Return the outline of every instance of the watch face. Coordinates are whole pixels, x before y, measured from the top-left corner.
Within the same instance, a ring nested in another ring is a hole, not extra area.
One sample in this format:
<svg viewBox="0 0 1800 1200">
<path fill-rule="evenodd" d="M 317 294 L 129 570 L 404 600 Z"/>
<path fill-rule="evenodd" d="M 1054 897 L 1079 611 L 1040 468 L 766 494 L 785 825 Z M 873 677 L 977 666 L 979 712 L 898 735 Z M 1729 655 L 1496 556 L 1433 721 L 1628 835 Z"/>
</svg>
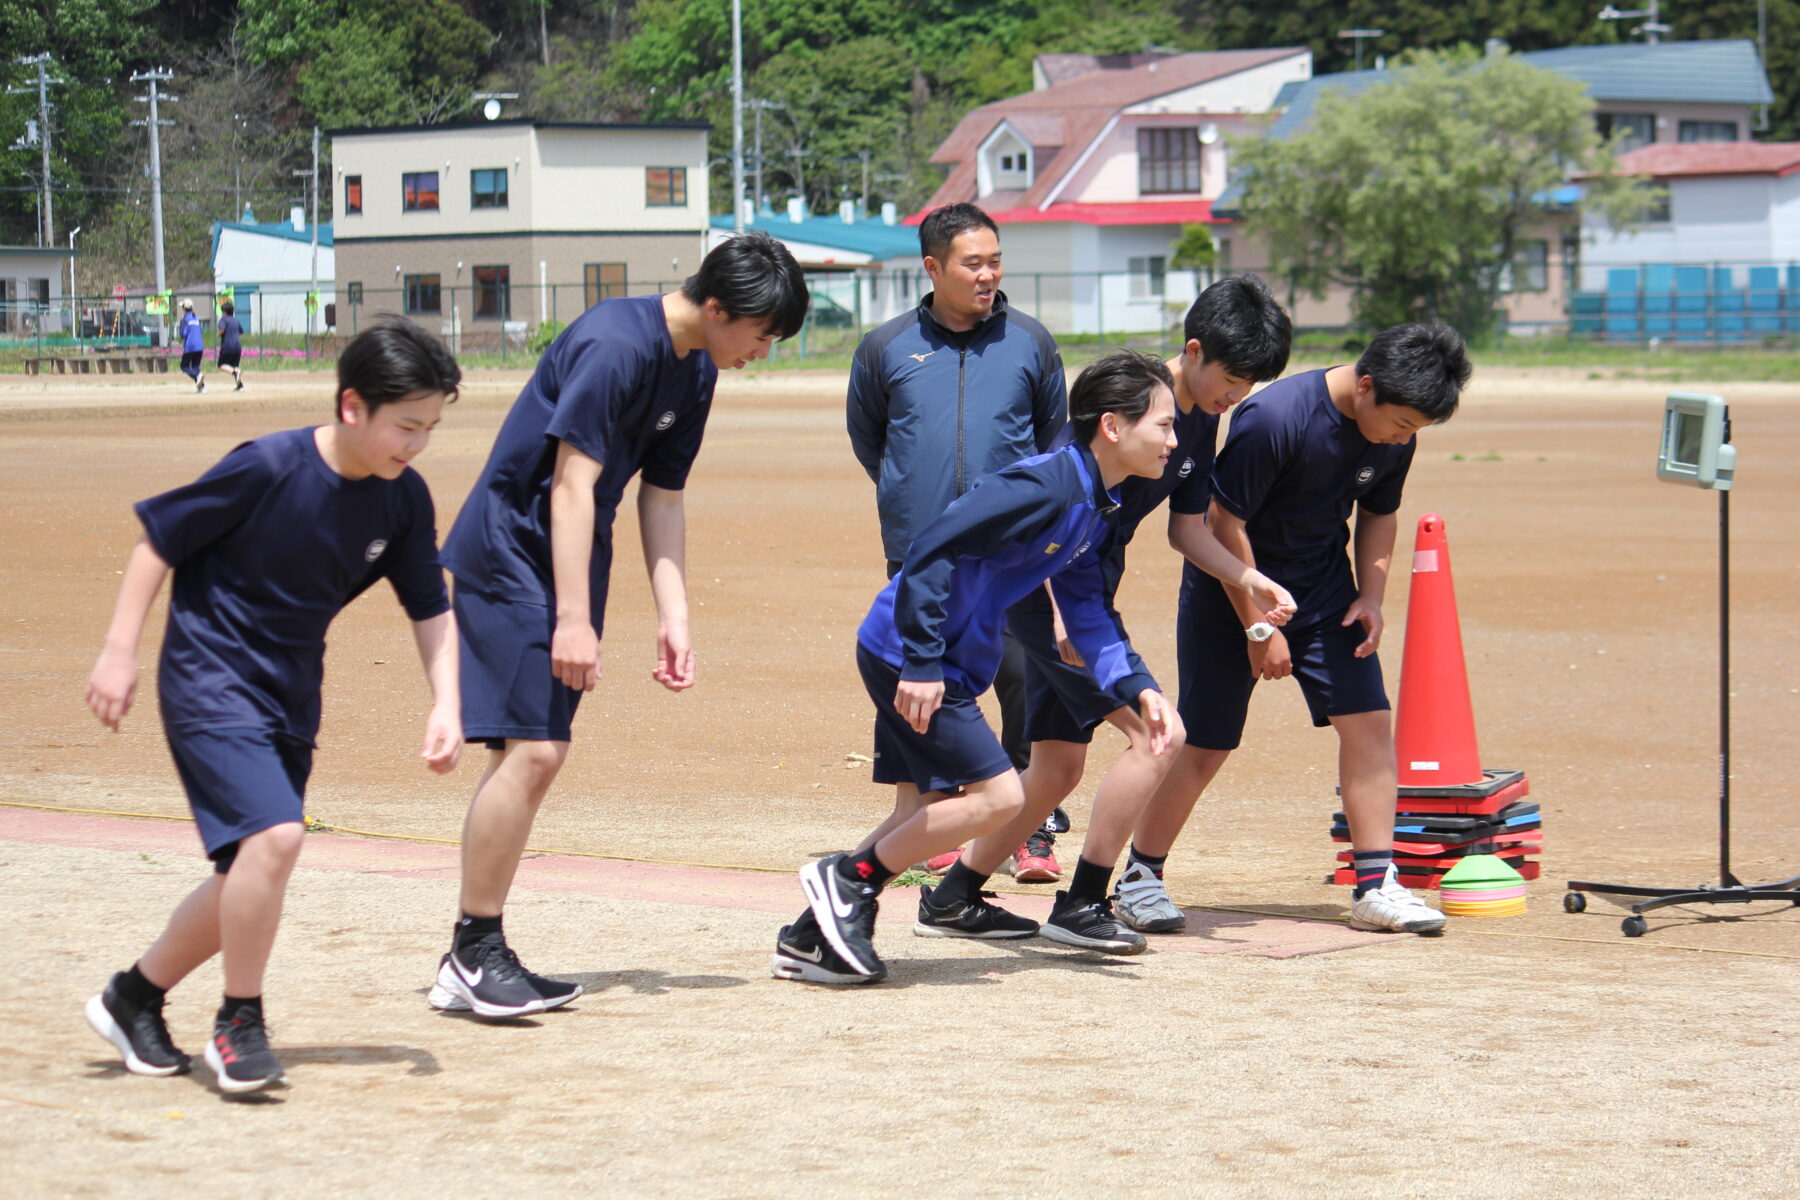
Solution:
<svg viewBox="0 0 1800 1200">
<path fill-rule="evenodd" d="M 1264 622 L 1257 622 L 1246 629 L 1246 635 L 1252 642 L 1266 642 L 1273 634 L 1275 628 Z"/>
</svg>

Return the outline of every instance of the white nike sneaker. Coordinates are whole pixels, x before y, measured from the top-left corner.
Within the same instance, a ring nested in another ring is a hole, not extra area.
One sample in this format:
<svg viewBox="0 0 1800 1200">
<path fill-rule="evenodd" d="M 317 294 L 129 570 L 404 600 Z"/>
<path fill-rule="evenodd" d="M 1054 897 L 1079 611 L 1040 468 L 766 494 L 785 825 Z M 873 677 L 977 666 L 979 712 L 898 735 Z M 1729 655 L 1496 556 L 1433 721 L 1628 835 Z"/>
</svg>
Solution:
<svg viewBox="0 0 1800 1200">
<path fill-rule="evenodd" d="M 1382 885 L 1366 892 L 1352 904 L 1349 920 L 1350 927 L 1362 930 L 1419 933 L 1437 933 L 1445 929 L 1445 917 L 1399 883 L 1395 869 L 1390 865 Z"/>
<path fill-rule="evenodd" d="M 1119 919 L 1132 928 L 1141 932 L 1170 933 L 1183 931 L 1186 924 L 1185 914 L 1170 899 L 1163 881 L 1141 863 L 1131 862 L 1115 884 L 1113 895 L 1114 908 Z"/>
</svg>

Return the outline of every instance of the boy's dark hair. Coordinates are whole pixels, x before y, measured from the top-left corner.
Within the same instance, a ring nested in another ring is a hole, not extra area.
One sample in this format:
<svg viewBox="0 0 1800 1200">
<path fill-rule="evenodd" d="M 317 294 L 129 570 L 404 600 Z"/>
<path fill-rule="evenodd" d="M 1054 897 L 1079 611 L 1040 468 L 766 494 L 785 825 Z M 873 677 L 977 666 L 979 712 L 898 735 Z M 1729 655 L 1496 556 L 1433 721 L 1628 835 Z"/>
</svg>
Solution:
<svg viewBox="0 0 1800 1200">
<path fill-rule="evenodd" d="M 939 207 L 926 216 L 920 225 L 919 236 L 922 254 L 942 262 L 946 260 L 956 237 L 969 230 L 985 227 L 999 236 L 998 226 L 988 214 L 975 204 L 965 202 Z"/>
<path fill-rule="evenodd" d="M 1078 439 L 1084 443 L 1092 441 L 1104 413 L 1113 412 L 1130 424 L 1136 423 L 1148 410 L 1154 392 L 1159 385 L 1173 390 L 1173 379 L 1162 358 L 1122 349 L 1111 352 L 1083 369 L 1069 392 L 1070 422 Z"/>
<path fill-rule="evenodd" d="M 1286 367 L 1291 347 L 1292 326 L 1290 318 L 1258 276 L 1248 274 L 1226 277 L 1208 286 L 1189 309 L 1184 322 L 1184 341 L 1199 341 L 1204 361 L 1219 362 L 1227 373 L 1239 379 L 1260 382 L 1276 379 Z"/>
<path fill-rule="evenodd" d="M 801 268 L 785 246 L 763 230 L 749 230 L 721 243 L 706 255 L 698 271 L 683 283 L 682 294 L 696 306 L 715 299 L 731 319 L 750 318 L 764 321 L 765 331 L 782 340 L 797 334 L 806 319 L 810 296 Z"/>
<path fill-rule="evenodd" d="M 346 390 L 355 389 L 371 414 L 384 405 L 418 392 L 441 392 L 454 401 L 461 381 L 461 369 L 445 345 L 411 321 L 399 316 L 384 315 L 355 337 L 339 356 L 337 372 L 337 417 L 342 420 L 342 396 Z"/>
<path fill-rule="evenodd" d="M 220 306 L 221 313 L 226 316 L 234 315 L 235 311 L 234 305 L 231 300 L 223 300 Z"/>
<path fill-rule="evenodd" d="M 1470 377 L 1471 367 L 1462 337 L 1449 325 L 1435 321 L 1394 326 L 1377 333 L 1364 350 L 1355 367 L 1357 377 L 1368 376 L 1373 380 L 1375 402 L 1379 405 L 1399 405 L 1413 409 L 1434 424 L 1450 419 L 1457 408 L 1460 392 Z"/>
</svg>

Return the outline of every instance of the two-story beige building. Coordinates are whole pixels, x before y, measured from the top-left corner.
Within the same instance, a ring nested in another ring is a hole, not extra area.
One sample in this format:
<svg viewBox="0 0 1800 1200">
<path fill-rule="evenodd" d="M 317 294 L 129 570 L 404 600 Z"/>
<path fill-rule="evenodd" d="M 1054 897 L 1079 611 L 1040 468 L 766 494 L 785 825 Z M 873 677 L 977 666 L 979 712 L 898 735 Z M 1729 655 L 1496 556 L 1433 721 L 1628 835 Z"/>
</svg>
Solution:
<svg viewBox="0 0 1800 1200">
<path fill-rule="evenodd" d="M 511 321 L 515 330 L 552 318 L 566 322 L 599 299 L 666 289 L 691 275 L 700 261 L 707 222 L 707 123 L 595 124 L 518 120 L 333 130 L 332 141 L 338 328 L 345 332 L 377 312 L 401 312 L 447 335 L 472 334 L 484 342 Z"/>
</svg>

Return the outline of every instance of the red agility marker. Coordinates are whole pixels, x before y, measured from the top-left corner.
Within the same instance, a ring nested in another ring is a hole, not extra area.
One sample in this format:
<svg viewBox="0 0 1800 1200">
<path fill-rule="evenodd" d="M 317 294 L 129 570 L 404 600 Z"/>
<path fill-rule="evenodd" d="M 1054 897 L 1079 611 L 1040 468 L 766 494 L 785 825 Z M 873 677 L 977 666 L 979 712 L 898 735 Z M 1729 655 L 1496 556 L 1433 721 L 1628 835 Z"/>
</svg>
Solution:
<svg viewBox="0 0 1800 1200">
<path fill-rule="evenodd" d="M 1483 781 L 1443 518 L 1433 512 L 1420 518 L 1415 545 L 1395 731 L 1398 783 L 1404 787 L 1460 786 Z"/>
</svg>

